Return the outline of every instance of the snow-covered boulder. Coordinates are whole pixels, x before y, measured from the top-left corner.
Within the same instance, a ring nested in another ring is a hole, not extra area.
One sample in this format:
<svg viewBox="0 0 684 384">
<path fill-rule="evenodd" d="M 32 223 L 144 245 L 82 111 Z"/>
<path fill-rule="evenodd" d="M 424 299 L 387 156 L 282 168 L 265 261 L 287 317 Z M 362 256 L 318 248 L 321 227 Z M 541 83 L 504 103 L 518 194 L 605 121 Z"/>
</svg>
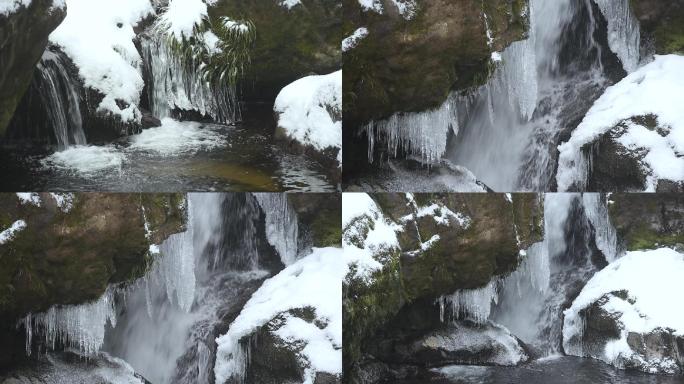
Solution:
<svg viewBox="0 0 684 384">
<path fill-rule="evenodd" d="M 295 142 L 305 148 L 309 148 L 336 162 L 341 168 L 342 156 L 342 70 L 330 74 L 318 76 L 317 75 L 304 77 L 290 84 L 281 90 L 275 101 L 274 108 L 278 121 L 278 130 L 276 136 Z"/>
<path fill-rule="evenodd" d="M 630 252 L 594 275 L 568 309 L 564 311 L 563 336 L 563 347 L 566 354 L 599 359 L 620 368 L 635 369 L 651 373 L 680 373 L 684 367 L 684 357 L 679 353 L 684 347 L 684 308 L 680 303 L 680 296 L 684 289 L 684 254 L 667 248 L 654 250 Z"/>
<path fill-rule="evenodd" d="M 654 61 L 637 70 L 610 88 L 598 99 L 572 134 L 568 142 L 561 144 L 557 177 L 558 191 L 583 190 L 600 191 L 604 190 L 641 191 L 684 191 L 684 110 L 681 106 L 680 95 L 684 94 L 684 55 L 656 56 Z"/>
<path fill-rule="evenodd" d="M 318 383 L 332 378 L 334 382 L 340 382 L 342 373 L 342 325 L 341 282 L 348 269 L 340 248 L 315 248 L 312 253 L 290 265 L 262 285 L 245 305 L 226 333 L 216 339 L 217 347 L 214 370 L 216 384 L 240 382 L 297 382 Z M 250 354 L 250 350 L 263 352 Z M 270 361 L 266 356 L 274 357 Z"/>
<path fill-rule="evenodd" d="M 24 93 L 29 86 L 35 66 L 39 60 L 48 43 L 48 35 L 65 19 L 66 11 L 63 0 L 2 0 L 0 4 L 0 65 L 0 136 L 4 135 L 7 126 Z"/>
</svg>

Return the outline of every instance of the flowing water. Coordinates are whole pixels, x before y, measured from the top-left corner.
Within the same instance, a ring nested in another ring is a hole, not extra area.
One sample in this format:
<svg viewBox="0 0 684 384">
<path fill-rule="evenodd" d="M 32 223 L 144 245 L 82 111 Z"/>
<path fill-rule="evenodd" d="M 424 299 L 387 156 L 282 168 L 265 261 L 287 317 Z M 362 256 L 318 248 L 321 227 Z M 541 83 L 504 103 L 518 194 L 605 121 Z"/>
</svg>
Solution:
<svg viewBox="0 0 684 384">
<path fill-rule="evenodd" d="M 263 268 L 273 264 L 274 255 L 265 254 L 257 242 L 265 240 L 265 232 L 258 230 L 265 214 L 255 196 L 248 194 L 198 194 L 188 195 L 188 224 L 185 232 L 172 235 L 157 248 L 150 251 L 157 254 L 147 274 L 128 286 L 110 287 L 102 298 L 92 303 L 75 306 L 55 307 L 42 314 L 30 314 L 21 323 L 27 334 L 27 353 L 33 352 L 38 361 L 28 376 L 46 371 L 45 384 L 62 384 L 56 377 L 68 377 L 69 365 L 60 351 L 63 346 L 93 362 L 82 367 L 77 364 L 72 371 L 88 377 L 100 375 L 102 365 L 126 378 L 113 383 L 137 383 L 134 373 L 154 383 L 208 383 L 213 374 L 213 364 L 216 347 L 214 340 L 238 314 L 251 295 L 271 273 Z M 293 232 L 292 222 L 271 224 L 289 233 Z"/>
<path fill-rule="evenodd" d="M 399 113 L 384 121 L 371 123 L 365 128 L 369 141 L 369 160 L 378 141 L 384 141 L 390 154 L 396 154 L 402 150 L 430 165 L 444 157 L 455 164 L 466 167 L 482 182 L 496 191 L 550 191 L 555 189 L 555 175 L 557 164 L 557 147 L 577 125 L 592 104 L 608 86 L 638 66 L 640 58 L 639 47 L 639 26 L 630 11 L 628 0 L 603 1 L 581 0 L 532 0 L 529 7 L 530 27 L 528 39 L 513 43 L 498 55 L 501 59 L 487 84 L 475 89 L 452 94 L 439 109 L 418 113 Z"/>
</svg>

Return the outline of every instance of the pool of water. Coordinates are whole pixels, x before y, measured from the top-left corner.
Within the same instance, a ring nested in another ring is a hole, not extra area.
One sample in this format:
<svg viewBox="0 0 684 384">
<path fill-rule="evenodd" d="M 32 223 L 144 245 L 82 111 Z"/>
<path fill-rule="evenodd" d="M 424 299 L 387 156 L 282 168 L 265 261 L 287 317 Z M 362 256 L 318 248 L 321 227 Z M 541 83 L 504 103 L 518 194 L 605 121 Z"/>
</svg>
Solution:
<svg viewBox="0 0 684 384">
<path fill-rule="evenodd" d="M 423 378 L 394 382 L 400 384 L 422 384 L 426 383 L 449 384 L 680 384 L 684 383 L 684 376 L 651 375 L 644 373 L 617 369 L 598 360 L 564 356 L 539 360 L 516 367 L 468 366 L 448 366 L 432 370 Z"/>
<path fill-rule="evenodd" d="M 254 124 L 249 121 L 235 126 L 176 121 L 166 118 L 161 127 L 144 130 L 141 134 L 133 135 L 103 146 L 74 146 L 59 152 L 42 150 L 0 149 L 0 189 L 7 191 L 29 190 L 72 191 L 155 191 L 310 191 L 323 192 L 336 190 L 336 185 L 330 181 L 325 169 L 307 157 L 286 153 L 273 141 L 271 128 L 261 124 Z"/>
</svg>

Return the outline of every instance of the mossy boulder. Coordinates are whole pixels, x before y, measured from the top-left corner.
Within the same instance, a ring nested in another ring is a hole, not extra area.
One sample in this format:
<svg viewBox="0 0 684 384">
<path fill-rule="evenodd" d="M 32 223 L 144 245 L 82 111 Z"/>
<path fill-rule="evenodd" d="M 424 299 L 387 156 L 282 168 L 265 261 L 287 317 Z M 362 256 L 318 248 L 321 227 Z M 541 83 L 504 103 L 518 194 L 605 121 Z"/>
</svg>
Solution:
<svg viewBox="0 0 684 384">
<path fill-rule="evenodd" d="M 287 197 L 289 203 L 297 214 L 300 236 L 305 241 L 310 241 L 312 246 L 321 248 L 324 247 L 340 247 L 342 235 L 341 222 L 341 196 L 338 194 L 314 193 L 307 193 L 305 194 L 288 194 Z"/>
<path fill-rule="evenodd" d="M 675 53 L 684 54 L 684 1 L 680 0 L 629 0 L 632 8 L 641 26 L 642 41 L 642 45 L 652 46 L 657 54 L 666 54 Z"/>
<path fill-rule="evenodd" d="M 675 193 L 639 194 L 618 193 L 610 195 L 609 215 L 611 223 L 615 228 L 622 247 L 629 251 L 651 249 L 673 246 L 684 243 L 684 195 Z"/>
<path fill-rule="evenodd" d="M 345 73 L 343 87 L 345 125 L 352 129 L 368 121 L 385 118 L 399 111 L 408 112 L 425 110 L 442 104 L 451 90 L 464 89 L 486 82 L 491 70 L 491 52 L 502 50 L 513 41 L 523 39 L 526 35 L 528 21 L 527 2 L 523 0 L 448 1 L 444 0 L 416 0 L 417 8 L 412 17 L 403 17 L 391 1 L 382 1 L 384 11 L 380 14 L 372 10 L 366 10 L 355 0 L 344 0 L 344 36 L 350 36 L 360 27 L 368 28 L 368 36 L 360 40 L 356 46 L 344 53 L 343 64 Z"/>
<path fill-rule="evenodd" d="M 247 337 L 250 344 L 250 360 L 245 373 L 245 382 L 272 384 L 305 382 L 307 363 L 300 356 L 308 341 L 302 340 L 285 340 L 277 334 L 278 330 L 284 326 L 289 318 L 294 317 L 314 325 L 323 330 L 327 325 L 316 319 L 315 309 L 309 307 L 290 310 L 279 314 Z M 341 377 L 325 372 L 317 372 L 312 384 L 334 384 L 341 383 Z"/>
<path fill-rule="evenodd" d="M 338 0 L 303 0 L 289 9 L 278 0 L 253 1 L 249 0 L 221 0 L 209 8 L 209 16 L 212 23 L 219 23 L 222 17 L 227 17 L 233 20 L 251 21 L 256 27 L 256 39 L 251 54 L 251 63 L 241 84 L 242 97 L 248 101 L 265 101 L 272 102 L 283 87 L 296 80 L 312 73 L 327 74 L 339 69 L 341 65 L 341 52 L 340 43 L 342 39 L 341 28 L 342 9 Z"/>
<path fill-rule="evenodd" d="M 76 304 L 95 299 L 103 294 L 108 284 L 128 281 L 143 275 L 150 261 L 148 250 L 151 243 L 158 243 L 171 234 L 182 231 L 185 215 L 183 206 L 178 204 L 183 197 L 174 195 L 108 194 L 91 193 L 74 195 L 71 209 L 66 212 L 58 206 L 56 199 L 50 194 L 40 194 L 40 207 L 28 203 L 22 204 L 15 194 L 0 194 L 0 227 L 4 230 L 17 220 L 25 220 L 26 228 L 16 233 L 13 239 L 0 246 L 0 262 L 4 266 L 0 271 L 0 317 L 11 322 L 28 312 L 43 311 L 55 304 Z M 146 232 L 143 208 L 148 219 L 149 239 Z"/>
<path fill-rule="evenodd" d="M 423 330 L 431 328 L 425 325 L 437 322 L 439 312 L 434 303 L 437 298 L 460 289 L 484 287 L 494 277 L 512 272 L 519 264 L 520 251 L 543 239 L 543 202 L 536 194 L 517 194 L 509 196 L 500 194 L 373 194 L 372 198 L 382 212 L 379 218 L 361 216 L 350 223 L 343 234 L 346 251 L 355 252 L 354 247 L 363 247 L 365 239 L 381 219 L 396 225 L 398 245 L 373 250 L 372 257 L 383 266 L 368 276 L 352 265 L 343 285 L 344 362 L 347 382 L 366 382 L 359 377 L 368 369 L 363 368 L 365 356 L 383 337 L 375 338 L 392 320 L 407 325 L 402 319 L 415 319 L 409 325 Z M 424 246 L 433 238 L 437 239 L 428 246 Z"/>
<path fill-rule="evenodd" d="M 7 126 L 30 83 L 32 78 L 33 71 L 48 43 L 49 34 L 62 22 L 66 15 L 66 11 L 61 8 L 53 7 L 53 0 L 33 0 L 28 6 L 20 5 L 16 12 L 8 14 L 0 14 L 0 138 L 4 135 Z"/>
</svg>

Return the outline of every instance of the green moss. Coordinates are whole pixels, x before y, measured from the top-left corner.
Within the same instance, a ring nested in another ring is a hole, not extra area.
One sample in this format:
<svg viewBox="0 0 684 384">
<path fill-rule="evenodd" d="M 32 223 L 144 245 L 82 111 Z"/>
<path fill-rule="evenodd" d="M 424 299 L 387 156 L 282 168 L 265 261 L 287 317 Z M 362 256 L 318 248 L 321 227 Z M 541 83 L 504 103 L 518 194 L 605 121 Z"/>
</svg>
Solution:
<svg viewBox="0 0 684 384">
<path fill-rule="evenodd" d="M 314 243 L 318 247 L 341 247 L 342 231 L 340 217 L 331 215 L 319 215 L 315 219 L 312 226 L 314 238 Z"/>
<path fill-rule="evenodd" d="M 671 232 L 659 233 L 655 231 L 646 224 L 641 224 L 632 229 L 626 239 L 627 241 L 627 250 L 631 251 L 651 249 L 662 247 L 667 247 L 674 246 L 677 244 L 684 244 L 684 233 L 673 233 Z"/>
</svg>

